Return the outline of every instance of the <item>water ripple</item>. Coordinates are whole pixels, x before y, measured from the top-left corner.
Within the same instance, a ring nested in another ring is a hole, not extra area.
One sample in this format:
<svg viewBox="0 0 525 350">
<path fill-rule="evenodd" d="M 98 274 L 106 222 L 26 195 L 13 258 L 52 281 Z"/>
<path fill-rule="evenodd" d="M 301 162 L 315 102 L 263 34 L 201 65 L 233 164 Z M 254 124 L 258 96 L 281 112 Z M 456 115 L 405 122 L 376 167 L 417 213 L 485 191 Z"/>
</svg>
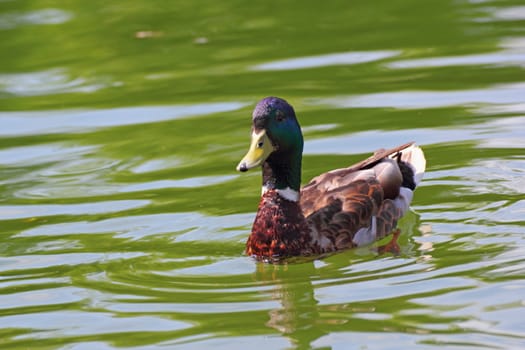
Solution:
<svg viewBox="0 0 525 350">
<path fill-rule="evenodd" d="M 0 15 L 0 30 L 13 29 L 21 26 L 32 25 L 58 25 L 70 21 L 73 17 L 73 13 L 59 9 L 49 8 L 45 9 L 26 12 L 13 12 Z"/>
<path fill-rule="evenodd" d="M 238 102 L 225 102 L 221 103 L 208 103 L 188 105 L 162 106 L 138 107 L 131 107 L 82 111 L 76 110 L 62 111 L 12 112 L 0 112 L 0 124 L 10 126 L 0 129 L 0 136 L 10 136 L 33 135 L 63 133 L 86 133 L 95 129 L 137 124 L 155 123 L 161 121 L 178 119 L 223 112 L 233 111 L 242 108 L 246 104 Z"/>
<path fill-rule="evenodd" d="M 152 316 L 132 316 L 124 317 L 105 312 L 86 312 L 78 311 L 62 310 L 58 311 L 22 314 L 0 317 L 0 324 L 8 325 L 11 328 L 33 331 L 25 334 L 18 335 L 15 339 L 39 339 L 88 335 L 97 334 L 143 332 L 153 332 L 174 331 L 192 327 L 187 322 Z"/>
<path fill-rule="evenodd" d="M 309 100 L 310 103 L 316 105 L 327 105 L 337 108 L 386 108 L 411 109 L 438 108 L 461 105 L 490 104 L 506 104 L 525 103 L 525 83 L 514 83 L 495 85 L 488 88 L 467 90 L 447 91 L 399 91 L 334 97 Z"/>
<path fill-rule="evenodd" d="M 256 65 L 250 68 L 253 70 L 259 71 L 280 70 L 292 70 L 314 68 L 338 65 L 350 65 L 371 62 L 380 60 L 396 56 L 400 54 L 400 51 L 365 51 L 361 52 L 349 52 L 337 53 L 314 56 L 301 57 L 275 61 Z"/>
<path fill-rule="evenodd" d="M 233 228 L 243 226 L 250 222 L 252 215 L 248 214 L 227 215 L 219 217 L 211 217 L 198 213 L 172 213 L 118 217 L 99 221 L 91 222 L 86 221 L 44 225 L 23 231 L 15 236 L 20 237 L 55 236 L 74 234 L 92 234 L 115 233 L 117 237 L 140 239 L 148 236 L 179 232 L 181 236 L 174 238 L 178 242 L 200 240 L 225 240 L 231 232 L 225 228 Z"/>
<path fill-rule="evenodd" d="M 478 141 L 478 148 L 525 148 L 525 117 L 508 117 L 477 124 L 455 127 L 420 129 L 409 129 L 389 131 L 367 131 L 305 141 L 305 154 L 355 154 L 364 153 L 390 145 L 402 144 L 408 140 L 415 140 L 419 145 L 471 141 Z"/>
<path fill-rule="evenodd" d="M 389 68 L 403 69 L 410 68 L 419 68 L 442 67 L 456 66 L 475 65 L 485 65 L 510 66 L 520 66 L 525 67 L 525 52 L 503 51 L 498 52 L 482 54 L 464 55 L 460 56 L 438 57 L 404 60 L 387 63 L 385 65 Z"/>
<path fill-rule="evenodd" d="M 362 281 L 357 285 L 353 283 L 352 294 L 345 293 L 344 290 L 348 290 L 349 286 L 345 284 L 317 288 L 315 292 L 315 296 L 320 305 L 342 304 L 401 297 L 406 295 L 406 291 L 409 290 L 411 295 L 425 294 L 431 292 L 437 292 L 441 289 L 451 290 L 456 289 L 471 288 L 477 285 L 475 282 L 465 278 L 451 277 L 443 277 L 420 281 L 414 281 L 399 283 L 398 278 L 386 278 L 384 277 L 379 280 L 366 281 Z M 384 292 L 388 289 L 388 293 Z"/>
<path fill-rule="evenodd" d="M 142 312 L 167 313 L 178 312 L 182 313 L 211 314 L 233 313 L 266 310 L 270 310 L 279 307 L 279 303 L 276 301 L 240 302 L 227 301 L 229 302 L 217 303 L 202 302 L 194 303 L 156 303 L 152 302 L 140 303 L 133 303 L 129 302 L 123 303 L 113 303 L 107 308 L 109 311 L 113 311 L 121 313 L 138 313 Z"/>
<path fill-rule="evenodd" d="M 117 200 L 115 201 L 95 202 L 80 204 L 46 204 L 24 205 L 6 205 L 0 206 L 0 220 L 11 220 L 15 219 L 62 215 L 90 215 L 106 213 L 114 213 L 147 206 L 151 202 L 148 200 Z"/>
<path fill-rule="evenodd" d="M 34 72 L 18 73 L 0 74 L 0 92 L 4 92 L 8 94 L 19 96 L 33 96 L 57 94 L 72 93 L 92 93 L 114 84 L 107 79 L 102 78 L 96 79 L 90 79 L 79 77 L 72 78 L 65 69 L 59 68 L 44 71 Z"/>
<path fill-rule="evenodd" d="M 143 253 L 137 253 L 74 253 L 52 254 L 44 254 L 40 255 L 36 254 L 28 255 L 21 255 L 10 257 L 0 257 L 0 272 L 35 269 L 43 269 L 51 267 L 55 267 L 65 265 L 75 266 L 85 264 L 101 263 L 113 260 L 128 259 L 132 259 L 146 255 Z"/>
<path fill-rule="evenodd" d="M 98 148 L 94 146 L 82 146 L 59 143 L 53 143 L 49 144 L 43 144 L 28 146 L 16 147 L 8 148 L 0 150 L 0 165 L 13 166 L 23 166 L 54 162 L 60 161 L 66 159 L 74 159 L 93 152 Z"/>
<path fill-rule="evenodd" d="M 156 189 L 175 188 L 195 188 L 213 185 L 232 180 L 238 177 L 238 175 L 224 175 L 220 176 L 210 176 L 196 177 L 177 180 L 160 180 L 130 185 L 125 185 L 120 187 L 119 192 L 134 192 L 152 190 Z"/>
<path fill-rule="evenodd" d="M 85 297 L 86 292 L 83 288 L 69 287 L 58 287 L 60 288 L 44 289 L 34 289 L 30 291 L 8 294 L 2 294 L 0 300 L 0 309 L 6 309 L 28 307 L 43 306 L 74 303 L 80 301 Z"/>
</svg>

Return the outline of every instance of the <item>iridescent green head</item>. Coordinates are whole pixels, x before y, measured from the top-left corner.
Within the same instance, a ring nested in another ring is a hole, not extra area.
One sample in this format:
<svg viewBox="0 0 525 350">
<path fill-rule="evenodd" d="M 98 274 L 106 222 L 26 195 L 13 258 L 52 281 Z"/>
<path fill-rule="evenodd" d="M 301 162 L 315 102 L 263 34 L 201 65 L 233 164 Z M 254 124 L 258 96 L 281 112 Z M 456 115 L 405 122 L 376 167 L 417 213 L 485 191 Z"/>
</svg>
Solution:
<svg viewBox="0 0 525 350">
<path fill-rule="evenodd" d="M 276 97 L 267 97 L 260 101 L 255 107 L 252 118 L 252 139 L 249 151 L 237 166 L 237 170 L 244 172 L 259 165 L 263 165 L 263 186 L 268 189 L 274 188 L 279 189 L 289 188 L 299 192 L 301 176 L 301 165 L 303 146 L 303 138 L 300 126 L 297 120 L 293 107 L 284 100 Z"/>
</svg>

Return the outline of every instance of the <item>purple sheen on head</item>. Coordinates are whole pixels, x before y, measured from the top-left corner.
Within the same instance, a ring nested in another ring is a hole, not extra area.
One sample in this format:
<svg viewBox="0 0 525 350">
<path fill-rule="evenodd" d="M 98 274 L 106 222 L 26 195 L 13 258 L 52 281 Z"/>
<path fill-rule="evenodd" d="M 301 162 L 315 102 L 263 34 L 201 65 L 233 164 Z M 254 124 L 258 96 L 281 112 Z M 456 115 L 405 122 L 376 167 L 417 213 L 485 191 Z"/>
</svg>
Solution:
<svg viewBox="0 0 525 350">
<path fill-rule="evenodd" d="M 272 114 L 272 112 L 279 110 L 283 112 L 287 116 L 295 118 L 295 113 L 293 108 L 288 102 L 283 99 L 276 97 L 266 97 L 259 102 L 254 109 L 252 117 L 254 121 L 259 118 L 263 118 Z"/>
</svg>

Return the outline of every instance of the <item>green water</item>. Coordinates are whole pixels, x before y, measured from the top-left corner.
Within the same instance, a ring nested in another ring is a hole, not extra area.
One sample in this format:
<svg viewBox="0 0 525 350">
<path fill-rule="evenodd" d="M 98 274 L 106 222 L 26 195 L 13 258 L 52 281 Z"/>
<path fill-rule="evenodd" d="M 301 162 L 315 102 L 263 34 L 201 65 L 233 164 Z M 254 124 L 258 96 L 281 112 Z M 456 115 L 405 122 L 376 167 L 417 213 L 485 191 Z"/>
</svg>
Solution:
<svg viewBox="0 0 525 350">
<path fill-rule="evenodd" d="M 0 349 L 308 349 L 525 349 L 525 5 L 519 1 L 283 1 L 279 2 L 209 1 L 25 1 L 0 1 Z M 427 174 L 414 199 L 411 212 L 399 223 L 401 255 L 376 255 L 373 247 L 345 252 L 321 260 L 281 266 L 262 265 L 242 255 L 260 195 L 260 173 L 235 173 L 235 166 L 248 148 L 251 110 L 258 99 L 270 95 L 282 96 L 294 104 L 306 136 L 303 183 L 319 173 L 358 161 L 374 150 L 414 140 L 423 147 L 427 157 Z"/>
</svg>

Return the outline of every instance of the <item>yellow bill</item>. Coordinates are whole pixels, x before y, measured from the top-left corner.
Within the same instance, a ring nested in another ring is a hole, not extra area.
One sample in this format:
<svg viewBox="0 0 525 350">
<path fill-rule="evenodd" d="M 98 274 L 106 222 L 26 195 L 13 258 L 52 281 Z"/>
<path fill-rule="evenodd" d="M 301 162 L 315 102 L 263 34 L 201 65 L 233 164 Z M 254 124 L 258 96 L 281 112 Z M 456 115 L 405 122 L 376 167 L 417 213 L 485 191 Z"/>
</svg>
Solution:
<svg viewBox="0 0 525 350">
<path fill-rule="evenodd" d="M 251 139 L 251 144 L 248 152 L 240 162 L 236 169 L 239 171 L 244 172 L 250 169 L 258 166 L 262 164 L 274 150 L 274 148 L 271 141 L 266 134 L 266 130 L 263 129 L 257 133 L 253 131 Z"/>
</svg>

